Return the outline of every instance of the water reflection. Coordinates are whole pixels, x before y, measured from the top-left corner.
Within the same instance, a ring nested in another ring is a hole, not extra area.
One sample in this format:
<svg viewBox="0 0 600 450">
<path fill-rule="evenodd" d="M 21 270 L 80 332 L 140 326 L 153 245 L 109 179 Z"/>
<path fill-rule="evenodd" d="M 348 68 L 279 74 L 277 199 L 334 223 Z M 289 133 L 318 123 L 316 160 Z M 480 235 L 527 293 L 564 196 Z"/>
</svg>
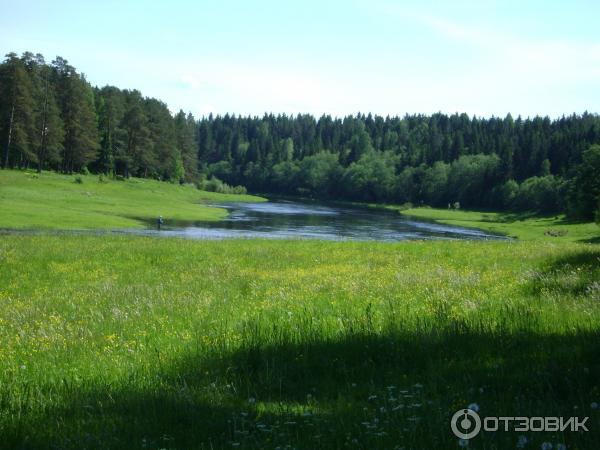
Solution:
<svg viewBox="0 0 600 450">
<path fill-rule="evenodd" d="M 149 235 L 174 236 L 197 239 L 254 238 L 273 238 L 277 239 L 296 238 L 333 240 L 394 241 L 417 239 L 505 239 L 504 237 L 492 235 L 480 230 L 469 229 L 404 218 L 396 212 L 356 207 L 338 206 L 287 201 L 273 201 L 262 203 L 231 203 L 217 206 L 227 208 L 230 214 L 227 219 L 217 222 L 169 223 L 167 218 L 165 227 L 160 233 L 155 230 L 128 230 L 123 232 Z"/>
</svg>

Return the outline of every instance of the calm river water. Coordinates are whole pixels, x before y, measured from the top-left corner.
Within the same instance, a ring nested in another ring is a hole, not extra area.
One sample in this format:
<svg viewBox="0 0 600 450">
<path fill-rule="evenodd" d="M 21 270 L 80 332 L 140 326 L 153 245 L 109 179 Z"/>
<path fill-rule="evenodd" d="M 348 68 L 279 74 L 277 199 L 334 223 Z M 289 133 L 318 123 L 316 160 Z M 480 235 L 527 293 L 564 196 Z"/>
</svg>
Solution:
<svg viewBox="0 0 600 450">
<path fill-rule="evenodd" d="M 393 211 L 355 207 L 278 200 L 261 203 L 234 203 L 215 205 L 226 208 L 230 213 L 227 219 L 217 222 L 170 223 L 167 217 L 163 229 L 159 232 L 155 229 L 126 231 L 130 233 L 150 235 L 174 236 L 196 239 L 251 238 L 298 238 L 331 240 L 396 241 L 416 239 L 470 239 L 478 240 L 506 238 L 489 234 L 483 231 L 433 223 L 405 217 Z"/>
</svg>

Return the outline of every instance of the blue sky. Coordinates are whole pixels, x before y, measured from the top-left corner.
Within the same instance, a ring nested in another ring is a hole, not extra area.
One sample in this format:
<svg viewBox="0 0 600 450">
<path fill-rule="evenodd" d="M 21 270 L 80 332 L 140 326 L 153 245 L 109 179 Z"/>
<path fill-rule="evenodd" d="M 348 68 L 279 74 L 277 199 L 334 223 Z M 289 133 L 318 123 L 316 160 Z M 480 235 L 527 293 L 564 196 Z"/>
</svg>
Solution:
<svg viewBox="0 0 600 450">
<path fill-rule="evenodd" d="M 202 1 L 182 0 L 160 1 L 55 1 L 0 0 L 0 52 L 41 52 L 49 62 L 59 54 L 86 75 L 91 84 L 140 89 L 144 95 L 160 98 L 174 111 L 183 109 L 199 116 L 212 112 L 261 115 L 265 112 L 328 114 L 339 116 L 361 112 L 396 115 L 408 113 L 461 112 L 480 116 L 557 115 L 600 111 L 600 1 L 512 1 L 461 0 L 451 1 L 309 1 Z"/>
</svg>

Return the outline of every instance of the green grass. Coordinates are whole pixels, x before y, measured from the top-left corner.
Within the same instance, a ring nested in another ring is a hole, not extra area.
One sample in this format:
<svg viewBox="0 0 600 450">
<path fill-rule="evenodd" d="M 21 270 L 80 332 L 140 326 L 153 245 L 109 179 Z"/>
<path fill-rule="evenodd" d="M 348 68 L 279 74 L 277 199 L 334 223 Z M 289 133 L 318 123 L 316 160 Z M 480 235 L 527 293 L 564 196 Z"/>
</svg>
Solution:
<svg viewBox="0 0 600 450">
<path fill-rule="evenodd" d="M 591 408 L 592 402 L 600 402 L 600 248 L 591 244 L 535 242 L 408 242 L 393 244 L 348 242 L 233 240 L 217 242 L 118 236 L 5 236 L 0 241 L 0 432 L 3 449 L 96 448 L 148 449 L 289 448 L 409 449 L 458 448 L 458 441 L 450 432 L 449 419 L 456 410 L 477 402 L 483 415 L 589 416 L 589 433 L 485 433 L 471 441 L 470 449 L 515 449 L 518 434 L 525 434 L 531 442 L 527 448 L 540 448 L 541 442 L 564 443 L 571 449 L 595 449 L 600 439 L 600 410 Z"/>
<path fill-rule="evenodd" d="M 439 209 L 423 207 L 401 210 L 401 214 L 422 219 L 434 220 L 441 223 L 458 226 L 482 229 L 493 233 L 506 235 L 523 240 L 543 240 L 555 242 L 574 242 L 578 241 L 585 242 L 597 241 L 600 237 L 600 227 L 594 223 L 581 223 L 571 222 L 563 215 L 541 217 L 533 214 L 523 214 L 492 212 L 485 212 Z M 385 206 L 389 209 L 400 209 L 394 206 Z"/>
<path fill-rule="evenodd" d="M 98 176 L 92 175 L 61 175 L 51 172 L 44 172 L 39 175 L 33 172 L 0 170 L 0 228 L 39 229 L 97 229 L 142 228 L 153 224 L 158 216 L 162 215 L 168 224 L 171 220 L 183 221 L 220 220 L 228 214 L 225 209 L 208 206 L 208 204 L 230 201 L 264 201 L 264 199 L 248 195 L 229 195 L 200 191 L 190 186 L 183 186 L 151 180 L 134 178 L 124 181 L 108 180 L 100 183 Z M 80 185 L 74 181 L 78 176 L 83 181 Z"/>
</svg>

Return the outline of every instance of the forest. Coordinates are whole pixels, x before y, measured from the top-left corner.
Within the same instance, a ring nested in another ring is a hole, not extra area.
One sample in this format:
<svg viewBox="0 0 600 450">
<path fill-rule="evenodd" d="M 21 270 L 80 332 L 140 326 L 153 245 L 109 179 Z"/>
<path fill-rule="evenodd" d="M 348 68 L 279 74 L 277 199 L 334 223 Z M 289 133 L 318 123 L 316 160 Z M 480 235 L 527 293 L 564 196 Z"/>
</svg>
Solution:
<svg viewBox="0 0 600 450">
<path fill-rule="evenodd" d="M 253 192 L 358 201 L 551 213 L 566 212 L 574 219 L 598 218 L 600 187 L 600 116 L 596 114 L 575 114 L 552 119 L 548 117 L 478 117 L 465 114 L 419 114 L 389 117 L 358 113 L 347 117 L 271 114 L 260 117 L 245 117 L 229 114 L 197 118 L 181 110 L 174 115 L 162 100 L 145 97 L 137 90 L 123 90 L 112 86 L 94 87 L 61 56 L 48 64 L 42 55 L 27 52 L 20 56 L 10 52 L 0 67 L 0 133 L 2 167 L 102 174 L 117 178 L 146 177 L 178 183 L 195 183 L 204 189 L 223 190 L 241 184 Z"/>
</svg>

